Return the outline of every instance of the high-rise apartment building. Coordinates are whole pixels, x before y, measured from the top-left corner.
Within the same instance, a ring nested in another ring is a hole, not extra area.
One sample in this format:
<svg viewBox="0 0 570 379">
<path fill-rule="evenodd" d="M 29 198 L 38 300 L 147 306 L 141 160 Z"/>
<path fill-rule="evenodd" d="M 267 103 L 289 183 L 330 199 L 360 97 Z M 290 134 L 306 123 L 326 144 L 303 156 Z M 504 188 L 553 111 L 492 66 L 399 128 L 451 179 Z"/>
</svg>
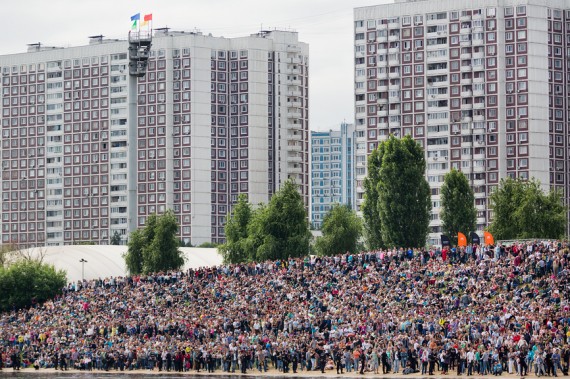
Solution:
<svg viewBox="0 0 570 379">
<path fill-rule="evenodd" d="M 266 202 L 288 177 L 298 183 L 307 207 L 309 202 L 308 46 L 298 40 L 297 32 L 266 31 L 243 38 L 219 38 L 199 33 L 177 32 L 162 29 L 154 32 L 145 75 L 139 78 L 129 74 L 129 42 L 93 37 L 88 46 L 52 48 L 34 44 L 26 53 L 0 56 L 2 127 L 1 243 L 23 245 L 58 245 L 89 241 L 106 244 L 116 231 L 125 240 L 129 231 L 142 226 L 150 214 L 172 209 L 179 219 L 181 240 L 195 244 L 224 241 L 223 225 L 239 193 L 247 193 L 252 203 Z"/>
<path fill-rule="evenodd" d="M 320 229 L 323 218 L 333 204 L 346 204 L 352 208 L 355 206 L 354 193 L 354 125 L 343 122 L 338 129 L 326 131 L 311 131 L 311 197 L 310 220 L 315 228 Z"/>
<path fill-rule="evenodd" d="M 568 91 L 566 83 L 570 78 L 570 61 L 567 53 L 570 48 L 570 1 L 556 0 L 475 0 L 466 2 L 444 1 L 400 1 L 390 4 L 355 9 L 354 40 L 355 78 L 357 206 L 361 205 L 363 193 L 362 181 L 366 174 L 366 156 L 391 133 L 397 136 L 410 135 L 425 148 L 427 161 L 427 178 L 431 187 L 433 204 L 430 243 L 438 245 L 441 226 L 439 218 L 440 197 L 439 193 L 445 173 L 454 168 L 464 171 L 475 193 L 477 212 L 477 228 L 480 232 L 492 218 L 488 197 L 503 177 L 534 178 L 539 179 L 545 189 L 554 188 L 561 190 L 567 202 L 569 197 L 568 166 Z"/>
</svg>

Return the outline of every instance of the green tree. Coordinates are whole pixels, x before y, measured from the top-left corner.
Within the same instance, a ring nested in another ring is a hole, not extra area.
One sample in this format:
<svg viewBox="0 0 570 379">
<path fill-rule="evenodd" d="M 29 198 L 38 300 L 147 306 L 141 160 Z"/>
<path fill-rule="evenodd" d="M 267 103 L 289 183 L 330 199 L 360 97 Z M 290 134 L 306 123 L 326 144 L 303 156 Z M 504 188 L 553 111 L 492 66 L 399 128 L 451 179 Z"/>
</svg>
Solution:
<svg viewBox="0 0 570 379">
<path fill-rule="evenodd" d="M 387 246 L 410 247 L 425 247 L 429 226 L 429 218 L 431 206 L 430 188 L 424 176 L 426 165 L 422 147 L 409 136 L 400 139 L 391 135 L 387 140 L 380 143 L 378 148 L 379 152 L 380 168 L 378 172 L 376 188 L 378 192 L 378 211 L 382 234 L 382 240 Z M 375 177 L 369 174 L 370 179 Z"/>
<path fill-rule="evenodd" d="M 130 235 L 127 252 L 124 256 L 125 262 L 128 270 L 131 275 L 137 275 L 137 274 L 178 269 L 184 264 L 184 257 L 182 253 L 179 249 L 179 241 L 176 236 L 178 232 L 178 224 L 175 216 L 171 210 L 169 210 L 160 216 L 153 214 L 148 217 L 144 228 L 133 231 Z"/>
<path fill-rule="evenodd" d="M 475 231 L 476 223 L 476 210 L 474 204 L 474 193 L 465 175 L 456 169 L 453 169 L 445 175 L 443 184 L 441 188 L 441 208 L 440 217 L 442 221 L 442 226 L 443 232 L 449 236 L 453 244 L 457 244 L 457 233 L 461 232 L 468 236 L 470 231 Z"/>
<path fill-rule="evenodd" d="M 38 261 L 22 259 L 16 262 L 7 267 L 0 267 L 0 294 L 0 311 L 8 311 L 14 308 L 18 309 L 32 305 L 36 303 L 42 303 L 58 294 L 67 283 L 66 274 L 64 271 L 55 269 L 52 265 L 43 264 Z"/>
<path fill-rule="evenodd" d="M 175 215 L 172 210 L 168 210 L 157 218 L 151 243 L 143 249 L 143 272 L 146 273 L 162 271 L 175 270 L 183 266 L 184 262 L 184 257 L 182 253 L 179 249 L 179 243 L 177 237 L 179 226 Z"/>
<path fill-rule="evenodd" d="M 364 189 L 364 200 L 361 208 L 364 221 L 364 232 L 369 250 L 373 250 L 384 247 L 382 236 L 381 225 L 379 216 L 378 201 L 379 200 L 378 187 L 379 175 L 381 160 L 382 162 L 380 149 L 376 149 L 368 156 L 368 174 L 363 183 Z"/>
<path fill-rule="evenodd" d="M 128 242 L 128 247 L 127 252 L 124 256 L 125 261 L 128 272 L 132 275 L 140 275 L 143 271 L 143 254 L 142 252 L 147 243 L 144 233 L 144 229 L 137 229 L 131 233 Z"/>
<path fill-rule="evenodd" d="M 120 245 L 121 243 L 121 237 L 118 231 L 115 230 L 112 236 L 111 235 L 110 244 L 113 245 Z"/>
<path fill-rule="evenodd" d="M 494 215 L 489 230 L 497 240 L 506 239 L 521 239 L 538 237 L 555 239 L 560 238 L 564 235 L 567 222 L 567 208 L 563 204 L 561 194 L 557 191 L 549 191 L 548 195 L 542 191 L 540 182 L 534 179 L 529 181 L 509 178 L 502 179 L 498 189 L 491 194 L 490 200 Z"/>
<path fill-rule="evenodd" d="M 246 194 L 242 194 L 238 197 L 238 201 L 234 206 L 230 216 L 225 225 L 225 229 L 226 243 L 219 247 L 219 251 L 222 256 L 225 263 L 235 263 L 244 262 L 249 259 L 248 252 L 246 248 L 248 233 L 248 226 L 251 220 L 253 212 L 251 204 L 248 202 Z"/>
<path fill-rule="evenodd" d="M 278 192 L 273 195 L 268 205 L 256 211 L 248 229 L 248 240 L 247 245 L 251 254 L 250 260 L 261 261 L 269 259 L 286 259 L 290 257 L 298 257 L 305 256 L 309 251 L 309 242 L 311 238 L 307 217 L 302 198 L 293 182 L 288 180 Z"/>
<path fill-rule="evenodd" d="M 335 204 L 324 216 L 321 231 L 322 229 L 323 236 L 317 239 L 315 247 L 318 254 L 328 256 L 347 252 L 356 253 L 358 242 L 362 232 L 362 223 L 360 219 L 352 209 L 348 206 Z"/>
</svg>

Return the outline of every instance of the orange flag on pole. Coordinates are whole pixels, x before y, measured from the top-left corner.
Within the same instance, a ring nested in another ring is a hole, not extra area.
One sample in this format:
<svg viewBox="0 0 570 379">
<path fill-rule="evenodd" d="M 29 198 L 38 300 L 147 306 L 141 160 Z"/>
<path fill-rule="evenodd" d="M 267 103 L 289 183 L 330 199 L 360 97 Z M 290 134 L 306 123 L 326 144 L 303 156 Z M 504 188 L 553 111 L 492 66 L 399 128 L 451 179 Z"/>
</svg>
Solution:
<svg viewBox="0 0 570 379">
<path fill-rule="evenodd" d="M 466 247 L 467 245 L 467 239 L 465 235 L 463 233 L 459 232 L 458 233 L 458 241 L 457 245 L 460 247 Z"/>
<path fill-rule="evenodd" d="M 493 245 L 494 243 L 494 238 L 491 233 L 490 233 L 486 231 L 484 233 L 484 240 L 486 245 Z"/>
</svg>

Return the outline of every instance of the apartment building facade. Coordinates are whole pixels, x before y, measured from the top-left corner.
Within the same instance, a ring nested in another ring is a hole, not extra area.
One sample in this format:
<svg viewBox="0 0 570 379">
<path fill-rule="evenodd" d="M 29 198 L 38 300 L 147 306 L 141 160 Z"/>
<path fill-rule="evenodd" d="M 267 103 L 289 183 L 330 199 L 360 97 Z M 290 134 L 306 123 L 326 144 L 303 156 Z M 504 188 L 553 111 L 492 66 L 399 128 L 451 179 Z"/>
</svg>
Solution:
<svg viewBox="0 0 570 379">
<path fill-rule="evenodd" d="M 181 240 L 195 244 L 224 241 L 224 223 L 239 193 L 247 193 L 252 203 L 266 202 L 285 180 L 292 178 L 298 185 L 308 207 L 309 200 L 308 45 L 299 41 L 296 32 L 266 31 L 242 38 L 228 38 L 162 29 L 154 32 L 146 74 L 139 78 L 129 75 L 128 40 L 106 40 L 101 36 L 91 38 L 90 45 L 57 49 L 34 44 L 26 53 L 0 56 L 2 104 L 2 187 L 2 243 L 23 246 L 59 245 L 86 242 L 106 244 L 116 231 L 125 243 L 129 232 L 144 225 L 149 215 L 172 209 L 179 219 Z"/>
<path fill-rule="evenodd" d="M 570 67 L 567 57 L 570 44 L 567 34 L 570 30 L 570 2 L 554 0 L 476 0 L 467 2 L 445 1 L 400 1 L 390 4 L 354 9 L 356 165 L 356 185 L 357 207 L 361 206 L 363 195 L 362 181 L 366 174 L 366 156 L 389 135 L 412 135 L 426 150 L 427 170 L 426 175 L 431 188 L 433 206 L 430 225 L 431 231 L 428 243 L 438 244 L 441 230 L 439 193 L 445 173 L 454 167 L 465 173 L 475 193 L 477 213 L 477 231 L 481 232 L 492 218 L 488 197 L 504 177 L 540 180 L 544 189 L 555 188 L 562 191 L 565 201 L 569 201 L 568 178 L 568 94 L 567 83 Z"/>
<path fill-rule="evenodd" d="M 310 220 L 314 228 L 320 229 L 324 217 L 333 204 L 344 204 L 354 208 L 355 204 L 354 193 L 354 137 L 355 133 L 354 125 L 343 122 L 338 128 L 327 131 L 311 131 L 311 197 Z"/>
</svg>

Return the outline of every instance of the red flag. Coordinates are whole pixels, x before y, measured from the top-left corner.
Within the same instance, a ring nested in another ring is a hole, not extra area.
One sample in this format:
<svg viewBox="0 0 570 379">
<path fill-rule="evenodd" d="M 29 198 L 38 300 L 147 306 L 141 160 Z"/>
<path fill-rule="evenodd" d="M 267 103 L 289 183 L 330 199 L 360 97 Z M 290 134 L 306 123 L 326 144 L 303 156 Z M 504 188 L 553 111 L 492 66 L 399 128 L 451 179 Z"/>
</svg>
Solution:
<svg viewBox="0 0 570 379">
<path fill-rule="evenodd" d="M 486 245 L 493 245 L 494 243 L 494 238 L 491 233 L 490 233 L 486 231 L 484 233 L 484 240 Z"/>
<path fill-rule="evenodd" d="M 458 241 L 457 245 L 460 247 L 464 247 L 467 246 L 467 239 L 465 235 L 463 233 L 459 232 L 458 233 Z"/>
<path fill-rule="evenodd" d="M 153 13 L 144 15 L 144 20 L 145 22 L 152 21 L 152 14 Z"/>
</svg>

